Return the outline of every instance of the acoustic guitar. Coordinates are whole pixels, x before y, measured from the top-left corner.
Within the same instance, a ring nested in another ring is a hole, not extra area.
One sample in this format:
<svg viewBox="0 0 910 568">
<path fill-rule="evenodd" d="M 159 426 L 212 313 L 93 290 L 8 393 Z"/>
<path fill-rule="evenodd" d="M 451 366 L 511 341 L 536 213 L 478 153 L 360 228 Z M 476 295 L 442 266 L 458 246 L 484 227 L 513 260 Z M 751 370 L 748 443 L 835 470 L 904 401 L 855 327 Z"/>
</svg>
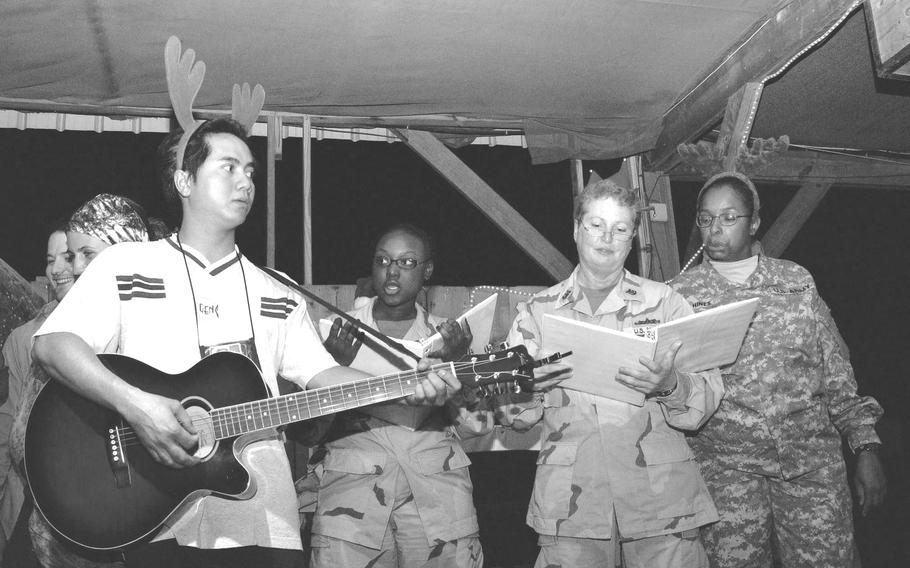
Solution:
<svg viewBox="0 0 910 568">
<path fill-rule="evenodd" d="M 25 442 L 25 470 L 36 505 L 55 530 L 68 540 L 89 549 L 117 550 L 152 536 L 168 517 L 197 497 L 210 494 L 229 499 L 248 499 L 256 492 L 255 481 L 237 458 L 245 445 L 273 435 L 276 427 L 345 410 L 408 396 L 428 371 L 406 371 L 270 398 L 257 366 L 244 355 L 224 352 L 208 356 L 183 373 L 171 375 L 124 355 L 99 354 L 100 361 L 123 380 L 147 392 L 182 401 L 199 433 L 199 447 L 194 453 L 204 461 L 191 467 L 176 470 L 157 463 L 139 442 L 132 428 L 120 415 L 80 395 L 56 381 L 49 381 L 38 395 L 28 421 Z M 434 366 L 454 372 L 465 388 L 532 379 L 532 369 L 541 363 L 531 360 L 524 346 Z"/>
</svg>

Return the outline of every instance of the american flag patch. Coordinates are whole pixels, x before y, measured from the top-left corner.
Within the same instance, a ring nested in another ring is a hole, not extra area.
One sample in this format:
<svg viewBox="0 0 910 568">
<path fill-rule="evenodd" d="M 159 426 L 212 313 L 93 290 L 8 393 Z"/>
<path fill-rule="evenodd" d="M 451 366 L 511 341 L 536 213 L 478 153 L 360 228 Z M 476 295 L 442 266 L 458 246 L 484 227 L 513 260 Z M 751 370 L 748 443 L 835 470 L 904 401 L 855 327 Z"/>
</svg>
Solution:
<svg viewBox="0 0 910 568">
<path fill-rule="evenodd" d="M 154 278 L 145 276 L 138 274 L 120 275 L 116 276 L 117 285 L 121 301 L 129 301 L 135 298 L 162 299 L 166 298 L 166 295 L 163 278 Z"/>
<path fill-rule="evenodd" d="M 280 298 L 271 298 L 261 297 L 261 307 L 260 316 L 282 319 L 286 319 L 289 315 L 299 304 L 292 299 L 284 297 Z"/>
</svg>

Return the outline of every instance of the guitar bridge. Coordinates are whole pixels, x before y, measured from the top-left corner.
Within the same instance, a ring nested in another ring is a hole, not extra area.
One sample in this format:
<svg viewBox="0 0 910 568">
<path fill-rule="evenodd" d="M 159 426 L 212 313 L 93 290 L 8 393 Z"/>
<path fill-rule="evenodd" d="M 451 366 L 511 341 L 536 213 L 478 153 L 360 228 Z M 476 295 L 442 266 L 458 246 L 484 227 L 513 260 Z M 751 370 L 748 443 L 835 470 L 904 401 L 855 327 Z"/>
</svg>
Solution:
<svg viewBox="0 0 910 568">
<path fill-rule="evenodd" d="M 131 486 L 131 481 L 129 464 L 123 442 L 123 436 L 124 425 L 114 426 L 108 429 L 108 445 L 106 454 L 114 477 L 116 488 L 127 488 Z"/>
</svg>

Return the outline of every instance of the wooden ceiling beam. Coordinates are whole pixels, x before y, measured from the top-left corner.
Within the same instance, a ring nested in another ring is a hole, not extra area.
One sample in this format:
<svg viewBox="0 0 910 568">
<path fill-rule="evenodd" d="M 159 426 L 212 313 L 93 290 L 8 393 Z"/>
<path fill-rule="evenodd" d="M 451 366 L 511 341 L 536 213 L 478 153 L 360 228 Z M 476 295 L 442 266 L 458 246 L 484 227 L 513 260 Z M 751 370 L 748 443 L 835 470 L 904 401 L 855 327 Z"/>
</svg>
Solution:
<svg viewBox="0 0 910 568">
<path fill-rule="evenodd" d="M 574 268 L 573 264 L 520 214 L 450 150 L 431 133 L 411 129 L 394 131 L 401 140 L 413 150 L 460 192 L 551 276 L 556 282 L 567 278 Z"/>
<path fill-rule="evenodd" d="M 260 114 L 259 121 L 264 122 L 270 114 L 281 115 L 284 125 L 301 126 L 308 119 L 313 127 L 332 128 L 421 128 L 444 133 L 459 134 L 465 136 L 493 136 L 524 134 L 524 121 L 519 119 L 509 120 L 503 119 L 499 120 L 441 115 L 394 116 L 380 117 L 337 116 L 265 110 Z M 101 106 L 86 104 L 63 103 L 51 101 L 38 101 L 0 97 L 0 109 L 16 110 L 22 112 L 50 112 L 102 116 L 117 119 L 144 117 L 173 118 L 172 108 L 121 106 Z M 231 116 L 231 109 L 216 110 L 203 109 L 194 111 L 194 116 L 200 120 Z"/>
<path fill-rule="evenodd" d="M 835 186 L 877 188 L 910 189 L 910 163 L 902 163 L 895 160 L 883 160 L 832 155 L 818 152 L 789 150 L 749 178 L 758 183 L 772 183 L 790 185 L 802 184 L 806 182 L 830 182 Z M 668 174 L 673 182 L 695 182 L 704 181 L 704 176 L 684 164 L 681 164 Z"/>
<path fill-rule="evenodd" d="M 788 204 L 765 234 L 761 240 L 765 252 L 768 256 L 778 258 L 782 254 L 805 223 L 818 206 L 831 187 L 831 182 L 819 182 L 811 181 L 804 184 L 791 199 Z"/>
<path fill-rule="evenodd" d="M 840 21 L 857 5 L 856 0 L 796 0 L 782 4 L 778 11 L 749 30 L 738 43 L 739 47 L 726 52 L 721 60 L 711 67 L 707 74 L 694 82 L 694 86 L 665 114 L 661 133 L 654 149 L 648 156 L 648 169 L 668 171 L 679 162 L 676 152 L 677 145 L 694 139 L 720 121 L 728 98 L 748 82 L 764 82 L 769 75 L 777 71 L 813 41 Z"/>
<path fill-rule="evenodd" d="M 749 82 L 736 91 L 728 100 L 717 143 L 724 151 L 723 171 L 732 171 L 736 169 L 736 158 L 740 149 L 746 146 L 763 89 L 764 84 L 757 82 Z"/>
</svg>

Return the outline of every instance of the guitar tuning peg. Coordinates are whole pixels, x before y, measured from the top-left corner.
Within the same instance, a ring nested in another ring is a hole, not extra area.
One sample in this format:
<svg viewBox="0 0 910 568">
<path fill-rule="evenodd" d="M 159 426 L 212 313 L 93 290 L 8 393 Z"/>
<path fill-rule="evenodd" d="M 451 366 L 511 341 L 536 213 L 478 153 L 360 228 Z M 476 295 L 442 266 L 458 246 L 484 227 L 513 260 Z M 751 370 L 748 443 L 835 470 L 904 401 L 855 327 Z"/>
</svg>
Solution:
<svg viewBox="0 0 910 568">
<path fill-rule="evenodd" d="M 511 390 L 513 394 L 519 394 L 522 392 L 522 388 L 520 384 L 516 381 L 512 381 L 514 382 L 510 382 L 510 384 Z"/>
<path fill-rule="evenodd" d="M 484 352 L 488 354 L 493 352 L 495 349 L 493 345 L 488 343 L 484 347 Z"/>
</svg>

